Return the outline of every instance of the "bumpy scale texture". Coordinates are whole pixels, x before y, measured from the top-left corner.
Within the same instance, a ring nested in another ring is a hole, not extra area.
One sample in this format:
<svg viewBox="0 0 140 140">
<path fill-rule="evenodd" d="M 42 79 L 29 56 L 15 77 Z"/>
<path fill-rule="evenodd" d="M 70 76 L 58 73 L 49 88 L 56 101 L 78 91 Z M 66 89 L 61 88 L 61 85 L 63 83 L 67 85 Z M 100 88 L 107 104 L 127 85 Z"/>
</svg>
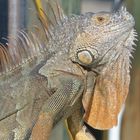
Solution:
<svg viewBox="0 0 140 140">
<path fill-rule="evenodd" d="M 47 13 L 51 13 L 51 17 L 44 12 L 39 1 L 36 0 L 38 15 L 43 27 L 38 27 L 37 32 L 27 32 L 23 31 L 17 32 L 16 44 L 11 43 L 7 44 L 7 50 L 2 44 L 0 47 L 0 128 L 0 140 L 44 140 L 48 139 L 52 129 L 60 120 L 67 119 L 68 128 L 74 138 L 82 140 L 88 139 L 89 140 L 95 139 L 86 130 L 85 125 L 83 128 L 83 120 L 91 126 L 98 129 L 108 129 L 117 124 L 117 116 L 126 98 L 128 91 L 130 79 L 129 71 L 130 65 L 130 58 L 132 57 L 133 47 L 136 34 L 133 28 L 135 23 L 133 17 L 123 8 L 116 12 L 112 13 L 107 12 L 93 13 L 87 13 L 83 15 L 74 15 L 70 17 L 67 17 L 56 1 L 47 0 L 46 4 L 48 5 L 47 9 Z"/>
</svg>

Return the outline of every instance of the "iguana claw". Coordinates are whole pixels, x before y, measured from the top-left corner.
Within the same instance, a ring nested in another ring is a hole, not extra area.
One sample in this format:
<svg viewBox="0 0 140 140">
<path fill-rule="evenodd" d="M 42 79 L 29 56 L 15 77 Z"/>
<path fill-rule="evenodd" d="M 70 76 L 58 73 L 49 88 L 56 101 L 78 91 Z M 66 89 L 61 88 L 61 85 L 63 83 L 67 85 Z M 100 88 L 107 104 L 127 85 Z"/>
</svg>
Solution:
<svg viewBox="0 0 140 140">
<path fill-rule="evenodd" d="M 76 136 L 75 140 L 95 140 L 95 139 L 92 134 L 91 135 L 88 131 L 87 133 L 87 130 L 86 126 L 82 126 L 84 127 L 76 134 Z"/>
</svg>

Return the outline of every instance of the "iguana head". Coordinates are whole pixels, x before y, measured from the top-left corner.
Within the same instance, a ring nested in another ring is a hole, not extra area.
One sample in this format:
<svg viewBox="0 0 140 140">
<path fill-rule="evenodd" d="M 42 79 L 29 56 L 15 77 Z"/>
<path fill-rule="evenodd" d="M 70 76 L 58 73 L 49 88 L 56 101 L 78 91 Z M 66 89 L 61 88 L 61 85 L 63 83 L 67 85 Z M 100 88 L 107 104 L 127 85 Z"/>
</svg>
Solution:
<svg viewBox="0 0 140 140">
<path fill-rule="evenodd" d="M 98 74 L 96 80 L 96 84 L 93 91 L 93 95 L 90 105 L 85 110 L 85 115 L 84 119 L 89 125 L 97 129 L 108 129 L 112 127 L 117 124 L 117 118 L 121 108 L 125 100 L 128 93 L 130 78 L 129 74 L 130 60 L 131 54 L 133 50 L 132 46 L 135 38 L 134 23 L 135 25 L 134 19 L 131 14 L 126 11 L 123 7 L 122 9 L 114 13 L 102 12 L 94 14 L 90 13 L 89 23 L 88 26 L 83 29 L 83 31 L 78 34 L 76 38 L 73 46 L 71 49 L 70 55 L 73 62 L 77 63 L 81 66 L 85 68 L 86 70 L 93 71 Z M 87 106 L 83 103 L 84 107 Z M 86 96 L 83 97 L 86 98 Z"/>
<path fill-rule="evenodd" d="M 102 66 L 107 63 L 113 61 L 112 59 L 117 59 L 124 49 L 125 50 L 130 52 L 132 51 L 132 47 L 133 41 L 135 37 L 134 28 L 135 23 L 134 19 L 132 15 L 126 11 L 127 10 L 123 8 L 117 12 L 112 13 L 106 12 L 100 12 L 95 14 L 89 13 L 90 15 L 90 24 L 86 27 L 83 30 L 83 31 L 78 34 L 76 38 L 73 46 L 71 49 L 71 53 L 70 53 L 72 60 L 73 61 L 78 63 L 86 68 L 91 68 L 99 71 L 99 73 L 102 69 Z"/>
</svg>

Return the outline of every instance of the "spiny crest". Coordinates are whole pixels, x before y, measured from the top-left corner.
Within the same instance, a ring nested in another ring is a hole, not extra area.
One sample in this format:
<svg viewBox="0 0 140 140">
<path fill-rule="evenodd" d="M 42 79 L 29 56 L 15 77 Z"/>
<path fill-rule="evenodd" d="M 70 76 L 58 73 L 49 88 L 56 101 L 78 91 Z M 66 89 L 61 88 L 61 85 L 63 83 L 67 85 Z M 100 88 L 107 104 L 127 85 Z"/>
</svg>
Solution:
<svg viewBox="0 0 140 140">
<path fill-rule="evenodd" d="M 63 10 L 58 3 L 58 1 L 56 0 L 46 0 L 46 5 L 45 5 L 46 7 L 44 8 L 42 5 L 41 0 L 35 0 L 35 4 L 37 9 L 39 19 L 45 32 L 48 39 L 51 37 L 53 37 L 52 28 L 56 27 L 54 26 L 58 24 L 58 25 L 61 24 L 64 19 L 68 17 L 64 14 Z M 44 10 L 45 8 L 47 10 Z"/>
<path fill-rule="evenodd" d="M 2 75 L 6 73 L 14 70 L 19 67 L 25 63 L 34 59 L 39 53 L 44 52 L 45 52 L 46 48 L 42 48 L 40 40 L 37 37 L 33 32 L 28 33 L 30 34 L 25 33 L 27 32 L 21 31 L 18 33 L 18 37 L 14 39 L 15 38 L 10 39 L 13 40 L 13 43 L 7 43 L 5 47 L 3 44 L 0 44 L 0 75 Z"/>
<path fill-rule="evenodd" d="M 23 66 L 23 64 L 27 63 L 33 60 L 42 53 L 47 51 L 47 49 L 46 45 L 42 45 L 42 43 L 43 43 L 39 33 L 36 33 L 38 34 L 32 32 L 26 33 L 26 32 L 22 30 L 17 33 L 17 37 L 16 38 L 12 37 L 10 37 L 11 42 L 7 43 L 5 47 L 3 44 L 0 44 L 0 75 L 3 75 L 9 72 L 12 72 L 18 68 Z M 35 0 L 38 16 L 41 22 L 43 30 L 45 31 L 45 33 L 47 41 L 53 37 L 53 33 L 52 31 L 55 26 L 61 24 L 63 19 L 66 18 L 66 17 L 63 12 L 63 11 L 60 7 L 57 1 L 49 0 L 46 1 L 47 10 L 44 10 L 43 6 L 42 5 L 41 0 Z M 41 31 L 40 28 L 40 27 L 35 28 L 39 31 Z M 46 11 L 47 13 L 44 12 Z"/>
</svg>

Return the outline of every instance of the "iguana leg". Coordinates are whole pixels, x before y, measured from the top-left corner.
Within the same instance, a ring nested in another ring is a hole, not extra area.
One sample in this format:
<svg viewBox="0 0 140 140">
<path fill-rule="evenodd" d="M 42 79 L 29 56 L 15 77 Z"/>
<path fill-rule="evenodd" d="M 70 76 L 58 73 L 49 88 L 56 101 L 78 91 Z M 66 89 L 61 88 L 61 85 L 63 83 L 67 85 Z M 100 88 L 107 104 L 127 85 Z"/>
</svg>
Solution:
<svg viewBox="0 0 140 140">
<path fill-rule="evenodd" d="M 88 72 L 87 77 L 87 89 L 85 93 L 82 98 L 82 103 L 86 114 L 86 111 L 87 113 L 89 106 L 90 108 L 90 102 L 91 98 L 93 95 L 93 91 L 95 84 L 96 74 L 93 72 Z M 84 125 L 80 131 L 75 134 L 75 140 L 95 140 L 95 139 L 92 134 L 91 135 L 89 131 L 88 133 L 86 126 Z M 82 117 L 81 119 L 83 119 L 83 114 Z"/>
<path fill-rule="evenodd" d="M 80 99 L 77 105 L 78 106 L 80 107 L 67 119 L 67 124 L 68 130 L 70 134 L 70 136 L 73 140 L 77 139 L 75 140 L 94 140 L 93 136 L 89 133 L 84 130 L 86 130 L 86 126 L 83 127 L 83 122 L 82 122 L 84 114 L 84 113 L 81 112 L 81 108 L 82 106 L 81 104 L 83 104 L 84 108 L 85 109 L 87 110 L 89 106 L 91 97 L 93 96 L 93 90 L 95 82 L 96 77 L 95 73 L 91 72 L 88 72 L 87 77 L 87 88 L 85 93 L 82 98 L 83 99 Z M 82 100 L 82 103 L 81 102 Z"/>
<path fill-rule="evenodd" d="M 82 94 L 84 89 L 84 81 L 80 77 L 73 75 L 67 75 L 67 77 L 65 76 L 61 76 L 60 82 L 60 86 L 59 87 L 56 91 L 46 102 L 43 107 L 41 112 L 40 113 L 39 117 L 33 129 L 32 134 L 32 140 L 38 140 L 39 137 L 39 140 L 48 140 L 48 138 L 50 134 L 51 130 L 53 126 L 54 120 L 55 118 L 64 107 L 66 108 L 66 106 L 73 106 L 78 99 Z"/>
<path fill-rule="evenodd" d="M 83 114 L 82 116 L 80 109 L 76 110 L 73 114 L 73 115 L 70 116 L 67 120 L 67 125 L 70 137 L 71 140 L 95 140 L 95 139 L 92 134 L 89 133 L 86 129 L 87 129 L 86 126 L 83 125 L 82 118 Z"/>
<path fill-rule="evenodd" d="M 74 111 L 73 114 L 69 117 L 68 117 L 66 122 L 67 130 L 68 131 L 70 136 L 72 140 L 74 140 L 77 133 L 81 130 L 83 125 L 82 118 L 83 114 L 81 110 L 81 103 L 82 105 L 81 101 L 81 97 L 77 105 L 77 107 L 79 107 L 76 111 L 75 109 L 75 113 Z"/>
</svg>

